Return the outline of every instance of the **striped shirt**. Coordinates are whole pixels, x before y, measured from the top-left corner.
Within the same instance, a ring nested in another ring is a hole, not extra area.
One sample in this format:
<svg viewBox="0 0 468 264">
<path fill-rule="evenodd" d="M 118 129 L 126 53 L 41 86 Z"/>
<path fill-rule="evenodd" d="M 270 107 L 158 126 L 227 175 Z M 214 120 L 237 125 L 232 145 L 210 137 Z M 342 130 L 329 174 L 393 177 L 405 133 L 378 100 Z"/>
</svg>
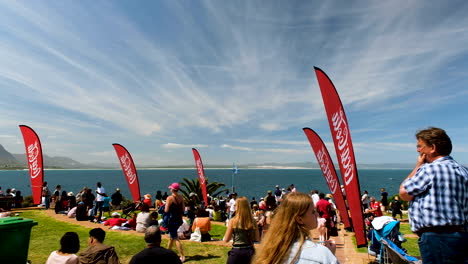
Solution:
<svg viewBox="0 0 468 264">
<path fill-rule="evenodd" d="M 407 193 L 415 198 L 410 203 L 409 210 L 411 229 L 414 232 L 424 227 L 452 225 L 465 225 L 468 221 L 468 168 L 458 164 L 451 156 L 446 156 L 437 159 L 431 163 L 426 163 L 419 168 L 414 176 L 405 181 L 403 185 Z"/>
</svg>

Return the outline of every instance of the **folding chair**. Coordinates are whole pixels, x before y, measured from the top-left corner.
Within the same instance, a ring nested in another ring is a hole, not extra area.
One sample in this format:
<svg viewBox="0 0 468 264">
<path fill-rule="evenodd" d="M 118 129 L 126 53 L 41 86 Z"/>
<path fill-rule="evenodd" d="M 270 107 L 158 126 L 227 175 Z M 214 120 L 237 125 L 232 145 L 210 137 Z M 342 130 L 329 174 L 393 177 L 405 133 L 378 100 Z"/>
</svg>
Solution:
<svg viewBox="0 0 468 264">
<path fill-rule="evenodd" d="M 380 241 L 383 247 L 381 260 L 384 260 L 384 264 L 422 264 L 422 261 L 415 257 L 407 255 L 404 251 L 391 241 L 383 237 L 382 237 Z"/>
</svg>

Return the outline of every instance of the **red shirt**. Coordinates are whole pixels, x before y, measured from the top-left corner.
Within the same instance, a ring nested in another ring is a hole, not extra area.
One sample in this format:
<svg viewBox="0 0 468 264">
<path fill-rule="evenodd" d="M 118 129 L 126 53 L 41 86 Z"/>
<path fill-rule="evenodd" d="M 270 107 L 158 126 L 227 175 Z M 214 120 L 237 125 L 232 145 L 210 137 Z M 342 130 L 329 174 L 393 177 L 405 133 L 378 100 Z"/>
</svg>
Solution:
<svg viewBox="0 0 468 264">
<path fill-rule="evenodd" d="M 318 211 L 321 218 L 323 218 L 327 219 L 330 217 L 331 209 L 331 203 L 324 199 L 320 199 L 315 206 L 316 206 L 317 211 Z"/>
<path fill-rule="evenodd" d="M 111 218 L 104 222 L 105 227 L 106 226 L 108 226 L 108 225 L 112 227 L 115 226 L 120 226 L 124 223 L 128 221 L 127 220 L 122 218 Z"/>
<path fill-rule="evenodd" d="M 129 228 L 133 229 L 134 231 L 136 228 L 136 224 L 137 226 L 136 219 L 132 219 L 134 218 L 128 220 L 128 224 Z"/>
<path fill-rule="evenodd" d="M 383 214 L 380 207 L 380 203 L 376 201 L 377 202 L 372 202 L 370 203 L 370 207 L 371 209 L 375 209 L 377 210 L 373 211 L 374 215 L 377 217 L 383 216 Z"/>
<path fill-rule="evenodd" d="M 144 198 L 143 203 L 147 204 L 149 208 L 152 208 L 153 207 L 152 202 L 152 200 L 150 199 L 145 199 Z"/>
</svg>

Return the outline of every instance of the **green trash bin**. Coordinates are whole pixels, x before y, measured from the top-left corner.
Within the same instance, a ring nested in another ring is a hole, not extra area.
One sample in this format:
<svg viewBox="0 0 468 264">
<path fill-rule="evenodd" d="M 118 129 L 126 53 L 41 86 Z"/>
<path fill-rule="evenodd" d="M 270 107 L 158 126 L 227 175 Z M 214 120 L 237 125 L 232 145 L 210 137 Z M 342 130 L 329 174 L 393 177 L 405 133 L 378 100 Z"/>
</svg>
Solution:
<svg viewBox="0 0 468 264">
<path fill-rule="evenodd" d="M 13 263 L 26 264 L 28 257 L 28 251 L 30 239 L 31 229 L 34 226 L 38 224 L 38 223 L 30 219 L 26 219 L 19 217 L 8 217 L 4 218 L 0 218 L 0 263 Z"/>
</svg>

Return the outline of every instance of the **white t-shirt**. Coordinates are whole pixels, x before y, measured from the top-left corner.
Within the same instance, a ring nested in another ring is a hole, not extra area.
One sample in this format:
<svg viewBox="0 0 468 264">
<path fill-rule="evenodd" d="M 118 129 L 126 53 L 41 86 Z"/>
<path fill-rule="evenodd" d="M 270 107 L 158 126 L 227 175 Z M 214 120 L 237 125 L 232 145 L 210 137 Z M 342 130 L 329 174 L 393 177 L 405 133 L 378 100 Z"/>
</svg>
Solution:
<svg viewBox="0 0 468 264">
<path fill-rule="evenodd" d="M 151 222 L 150 213 L 148 212 L 141 212 L 139 213 L 138 213 L 136 221 L 137 222 L 136 229 L 137 232 L 141 232 L 144 233 L 149 226 L 150 222 Z"/>
<path fill-rule="evenodd" d="M 98 187 L 96 190 L 97 195 L 96 196 L 96 201 L 104 201 L 104 196 L 103 196 L 97 193 L 105 193 L 105 191 L 104 187 L 100 186 L 102 187 Z"/>
<path fill-rule="evenodd" d="M 307 239 L 302 246 L 301 251 L 297 260 L 293 263 L 296 264 L 316 263 L 325 264 L 337 264 L 339 263 L 337 259 L 329 249 L 322 245 L 313 242 Z M 299 242 L 297 241 L 293 243 L 288 259 L 283 263 L 290 263 L 296 254 L 299 246 Z"/>
<path fill-rule="evenodd" d="M 312 198 L 315 206 L 317 203 L 320 199 L 318 194 L 317 193 L 313 193 L 315 194 L 312 194 Z"/>
<path fill-rule="evenodd" d="M 78 264 L 78 256 L 74 254 L 66 255 L 66 256 L 57 254 L 57 251 L 53 251 L 50 255 L 46 263 L 47 264 Z"/>
<path fill-rule="evenodd" d="M 370 200 L 368 194 L 363 194 L 361 198 L 361 200 L 363 204 L 367 204 L 367 206 L 370 202 Z"/>
<path fill-rule="evenodd" d="M 236 202 L 235 199 L 231 199 L 228 204 L 230 206 L 230 210 L 231 212 L 235 212 L 235 206 Z"/>
</svg>

